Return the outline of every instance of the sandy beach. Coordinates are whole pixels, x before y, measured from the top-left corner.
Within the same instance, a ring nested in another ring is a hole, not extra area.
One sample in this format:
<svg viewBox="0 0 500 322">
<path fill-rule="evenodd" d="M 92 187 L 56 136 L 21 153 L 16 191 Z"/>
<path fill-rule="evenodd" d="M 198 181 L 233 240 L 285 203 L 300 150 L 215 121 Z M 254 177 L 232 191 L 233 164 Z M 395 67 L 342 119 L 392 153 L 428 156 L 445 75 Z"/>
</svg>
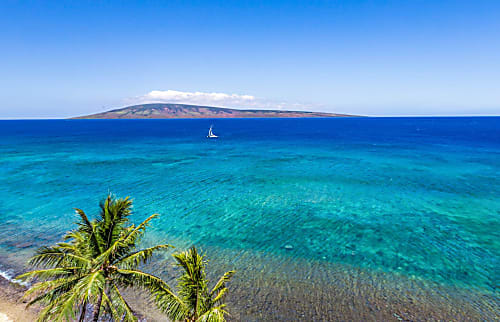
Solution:
<svg viewBox="0 0 500 322">
<path fill-rule="evenodd" d="M 23 322 L 30 322 L 36 320 L 37 312 L 36 308 L 26 308 L 26 304 L 21 301 L 21 299 L 24 289 L 24 287 L 15 284 L 10 282 L 4 278 L 0 276 L 0 322 L 10 321 Z"/>
</svg>

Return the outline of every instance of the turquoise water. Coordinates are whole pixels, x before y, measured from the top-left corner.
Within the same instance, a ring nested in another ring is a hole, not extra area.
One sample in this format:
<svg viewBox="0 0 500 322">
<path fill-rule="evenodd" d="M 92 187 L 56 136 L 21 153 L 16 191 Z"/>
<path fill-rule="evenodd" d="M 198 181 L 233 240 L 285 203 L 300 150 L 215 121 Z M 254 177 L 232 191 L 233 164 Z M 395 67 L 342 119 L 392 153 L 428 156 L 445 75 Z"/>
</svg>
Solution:
<svg viewBox="0 0 500 322">
<path fill-rule="evenodd" d="M 304 282 L 316 291 L 322 285 L 335 282 L 326 272 L 344 267 L 351 271 L 361 269 L 366 274 L 384 274 L 384 279 L 409 279 L 442 286 L 451 293 L 461 290 L 489 296 L 490 301 L 482 318 L 498 317 L 500 261 L 500 118 L 348 118 L 342 119 L 289 119 L 74 121 L 0 121 L 0 270 L 22 271 L 22 264 L 35 247 L 56 241 L 74 223 L 73 207 L 80 207 L 90 214 L 97 212 L 97 203 L 109 192 L 134 198 L 135 210 L 134 219 L 138 221 L 153 213 L 161 213 L 144 243 L 170 242 L 181 248 L 194 243 L 211 252 L 216 270 L 235 268 L 248 278 L 267 281 L 277 274 L 286 285 Z M 204 137 L 211 122 L 219 139 L 210 141 Z M 311 270 L 307 265 L 318 265 L 322 269 Z"/>
</svg>

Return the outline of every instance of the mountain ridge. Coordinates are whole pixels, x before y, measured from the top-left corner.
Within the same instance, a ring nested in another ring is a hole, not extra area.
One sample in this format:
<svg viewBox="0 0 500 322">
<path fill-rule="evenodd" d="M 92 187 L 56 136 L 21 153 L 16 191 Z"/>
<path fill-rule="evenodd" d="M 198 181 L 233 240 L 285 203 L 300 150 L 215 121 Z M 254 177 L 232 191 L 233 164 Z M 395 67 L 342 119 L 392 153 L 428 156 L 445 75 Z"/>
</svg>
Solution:
<svg viewBox="0 0 500 322">
<path fill-rule="evenodd" d="M 354 115 L 320 112 L 277 110 L 242 109 L 184 104 L 159 103 L 146 104 L 134 105 L 93 114 L 74 117 L 71 119 L 161 119 L 184 118 L 277 118 L 275 117 L 290 118 L 345 117 L 353 117 Z"/>
</svg>

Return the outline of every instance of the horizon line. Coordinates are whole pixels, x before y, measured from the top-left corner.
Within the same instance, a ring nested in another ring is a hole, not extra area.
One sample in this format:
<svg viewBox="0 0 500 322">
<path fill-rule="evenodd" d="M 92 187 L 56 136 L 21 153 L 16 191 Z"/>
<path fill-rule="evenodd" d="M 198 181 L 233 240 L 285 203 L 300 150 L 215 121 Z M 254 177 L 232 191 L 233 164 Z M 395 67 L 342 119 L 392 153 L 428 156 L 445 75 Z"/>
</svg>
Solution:
<svg viewBox="0 0 500 322">
<path fill-rule="evenodd" d="M 74 119 L 79 116 L 72 116 L 68 117 L 20 117 L 4 118 L 0 117 L 0 121 L 19 120 L 168 120 L 191 119 L 281 119 L 278 117 L 254 117 L 256 118 L 248 117 L 220 118 L 215 117 L 213 118 L 145 118 L 116 119 L 108 118 L 110 119 Z M 500 117 L 500 114 L 467 114 L 445 115 L 435 115 L 428 114 L 424 115 L 354 115 L 346 118 L 416 118 L 422 117 L 429 118 L 434 117 L 438 118 L 455 117 Z M 281 117 L 281 118 L 292 119 L 303 119 L 312 118 L 316 119 L 321 118 L 330 119 L 343 118 L 345 117 Z M 315 113 L 322 113 L 341 114 L 343 113 L 325 112 L 312 112 Z M 296 111 L 299 112 L 306 112 L 304 111 Z"/>
</svg>

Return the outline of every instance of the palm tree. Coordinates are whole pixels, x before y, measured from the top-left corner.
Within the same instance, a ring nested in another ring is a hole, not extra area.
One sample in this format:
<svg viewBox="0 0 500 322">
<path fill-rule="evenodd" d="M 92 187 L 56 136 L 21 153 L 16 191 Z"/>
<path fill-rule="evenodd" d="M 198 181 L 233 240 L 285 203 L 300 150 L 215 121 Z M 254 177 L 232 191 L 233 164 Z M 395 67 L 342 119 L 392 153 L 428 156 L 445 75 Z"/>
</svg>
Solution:
<svg viewBox="0 0 500 322">
<path fill-rule="evenodd" d="M 75 209 L 79 219 L 78 228 L 66 234 L 63 241 L 53 246 L 40 248 L 30 260 L 30 264 L 39 268 L 18 276 L 19 280 L 37 280 L 25 294 L 25 298 L 29 299 L 28 306 L 37 303 L 44 307 L 39 316 L 38 321 L 47 321 L 74 320 L 78 314 L 80 322 L 84 320 L 87 307 L 92 307 L 92 319 L 96 322 L 103 311 L 115 320 L 136 321 L 133 311 L 121 294 L 120 289 L 128 287 L 141 287 L 155 293 L 160 292 L 167 297 L 174 297 L 165 283 L 158 277 L 141 271 L 137 266 L 147 263 L 156 251 L 168 249 L 170 245 L 158 245 L 153 247 L 137 250 L 137 244 L 144 233 L 149 222 L 158 215 L 153 215 L 137 226 L 130 224 L 128 218 L 131 214 L 132 202 L 129 198 L 117 199 L 109 195 L 100 205 L 100 215 L 91 222 L 82 210 Z"/>
<path fill-rule="evenodd" d="M 175 296 L 162 290 L 157 291 L 155 297 L 158 307 L 171 319 L 175 321 L 203 321 L 218 322 L 225 321 L 225 315 L 228 314 L 224 309 L 226 305 L 223 301 L 225 295 L 228 290 L 225 285 L 231 278 L 234 275 L 235 271 L 226 272 L 218 281 L 210 291 L 208 286 L 209 282 L 206 276 L 205 269 L 208 261 L 204 259 L 204 255 L 199 254 L 194 246 L 188 250 L 180 253 L 172 254 L 176 261 L 176 265 L 184 271 L 178 281 L 179 296 Z"/>
</svg>

